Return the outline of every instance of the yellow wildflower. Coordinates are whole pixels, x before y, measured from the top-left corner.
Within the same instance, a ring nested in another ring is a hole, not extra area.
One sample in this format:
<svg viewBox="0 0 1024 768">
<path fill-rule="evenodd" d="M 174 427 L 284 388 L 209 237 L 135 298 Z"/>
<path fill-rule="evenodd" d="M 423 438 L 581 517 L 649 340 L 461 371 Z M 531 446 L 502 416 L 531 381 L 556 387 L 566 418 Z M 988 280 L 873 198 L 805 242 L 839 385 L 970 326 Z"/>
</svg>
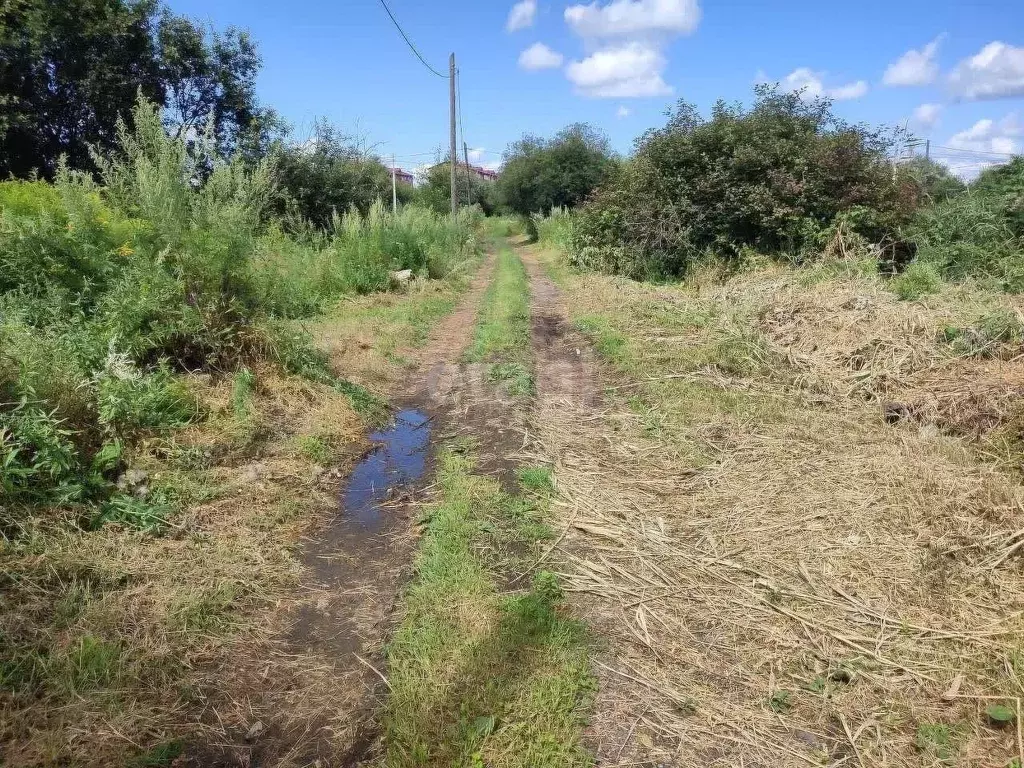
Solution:
<svg viewBox="0 0 1024 768">
<path fill-rule="evenodd" d="M 128 257 L 134 255 L 135 251 L 128 243 L 124 243 L 117 249 L 117 253 L 119 256 L 127 258 Z"/>
</svg>

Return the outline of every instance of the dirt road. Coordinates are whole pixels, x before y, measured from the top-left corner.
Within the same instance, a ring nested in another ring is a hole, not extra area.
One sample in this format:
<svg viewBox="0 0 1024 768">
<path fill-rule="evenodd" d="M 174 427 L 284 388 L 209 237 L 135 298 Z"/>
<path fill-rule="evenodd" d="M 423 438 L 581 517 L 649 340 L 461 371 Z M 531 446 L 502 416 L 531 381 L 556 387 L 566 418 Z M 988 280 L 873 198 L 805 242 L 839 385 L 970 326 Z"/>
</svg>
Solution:
<svg viewBox="0 0 1024 768">
<path fill-rule="evenodd" d="M 1014 490 L 995 474 L 975 468 L 959 442 L 897 432 L 864 403 L 802 398 L 743 336 L 740 344 L 671 289 L 558 272 L 557 262 L 536 247 L 520 245 L 488 262 L 457 310 L 434 329 L 406 381 L 392 393 L 397 417 L 371 439 L 377 447 L 349 475 L 324 478 L 343 491 L 338 513 L 311 533 L 303 551 L 303 590 L 280 611 L 280 662 L 239 663 L 250 694 L 217 707 L 224 747 L 196 754 L 191 765 L 389 765 L 598 766 L 875 764 L 908 765 L 955 754 L 993 757 L 1020 751 L 1012 730 L 987 727 L 970 694 L 945 694 L 967 667 L 983 681 L 1020 635 L 1013 623 L 980 609 L 964 613 L 956 591 L 973 587 L 921 555 L 921 530 L 948 537 L 935 510 L 986 483 L 970 516 L 1003 509 Z"/>
<path fill-rule="evenodd" d="M 338 510 L 309 532 L 301 544 L 300 555 L 304 575 L 294 598 L 280 606 L 275 621 L 278 637 L 271 660 L 239 658 L 232 692 L 210 705 L 219 724 L 205 740 L 188 745 L 179 764 L 195 766 L 348 766 L 372 759 L 379 742 L 378 705 L 386 690 L 380 673 L 382 648 L 392 628 L 392 616 L 401 587 L 408 580 L 410 562 L 416 543 L 414 522 L 417 506 L 432 475 L 436 440 L 468 431 L 483 438 L 489 471 L 506 471 L 511 465 L 504 456 L 520 446 L 521 427 L 504 410 L 511 400 L 494 397 L 481 365 L 463 364 L 461 357 L 470 342 L 483 296 L 494 275 L 493 255 L 484 262 L 455 311 L 437 323 L 424 346 L 403 351 L 410 373 L 391 395 L 397 422 L 369 436 L 374 448 L 347 476 L 325 471 L 320 482 L 326 491 L 341 488 Z"/>
</svg>

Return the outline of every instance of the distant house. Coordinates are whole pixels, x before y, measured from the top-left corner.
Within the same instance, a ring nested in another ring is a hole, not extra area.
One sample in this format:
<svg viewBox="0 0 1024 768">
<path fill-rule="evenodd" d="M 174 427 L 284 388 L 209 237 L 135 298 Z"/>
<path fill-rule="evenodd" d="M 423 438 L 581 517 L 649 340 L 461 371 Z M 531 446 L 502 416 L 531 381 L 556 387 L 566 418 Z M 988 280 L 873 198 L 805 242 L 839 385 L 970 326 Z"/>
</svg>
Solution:
<svg viewBox="0 0 1024 768">
<path fill-rule="evenodd" d="M 399 168 L 393 168 L 395 178 L 397 183 L 406 184 L 410 186 L 414 184 L 414 177 L 412 173 Z"/>
<path fill-rule="evenodd" d="M 458 162 L 456 169 L 459 178 L 464 178 L 467 171 L 476 178 L 481 181 L 491 182 L 496 181 L 499 177 L 498 171 L 493 170 L 470 164 L 468 165 L 463 162 Z M 433 167 L 444 166 L 448 166 L 447 161 L 436 165 Z"/>
<path fill-rule="evenodd" d="M 471 172 L 475 174 L 478 178 L 484 181 L 496 181 L 500 175 L 497 171 L 477 166 L 470 165 L 469 167 Z"/>
</svg>

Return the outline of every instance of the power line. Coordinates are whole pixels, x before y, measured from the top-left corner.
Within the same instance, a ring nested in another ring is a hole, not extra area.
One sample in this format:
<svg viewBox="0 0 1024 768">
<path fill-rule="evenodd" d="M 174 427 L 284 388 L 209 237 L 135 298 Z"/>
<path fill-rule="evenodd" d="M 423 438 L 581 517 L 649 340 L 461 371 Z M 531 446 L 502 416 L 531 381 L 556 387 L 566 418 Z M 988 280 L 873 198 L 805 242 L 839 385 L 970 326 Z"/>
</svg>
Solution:
<svg viewBox="0 0 1024 768">
<path fill-rule="evenodd" d="M 426 68 L 435 75 L 439 77 L 446 78 L 447 76 L 439 72 L 430 65 L 420 53 L 399 23 L 384 0 L 379 0 L 394 24 L 412 51 Z"/>
<path fill-rule="evenodd" d="M 461 71 L 459 68 L 456 72 L 457 96 L 458 120 L 460 133 L 464 143 L 466 140 L 463 122 L 461 104 Z"/>
<path fill-rule="evenodd" d="M 1009 158 L 1016 156 L 1011 153 L 1003 153 L 962 148 L 949 147 L 933 145 L 932 150 L 942 150 L 966 154 L 988 155 Z"/>
</svg>

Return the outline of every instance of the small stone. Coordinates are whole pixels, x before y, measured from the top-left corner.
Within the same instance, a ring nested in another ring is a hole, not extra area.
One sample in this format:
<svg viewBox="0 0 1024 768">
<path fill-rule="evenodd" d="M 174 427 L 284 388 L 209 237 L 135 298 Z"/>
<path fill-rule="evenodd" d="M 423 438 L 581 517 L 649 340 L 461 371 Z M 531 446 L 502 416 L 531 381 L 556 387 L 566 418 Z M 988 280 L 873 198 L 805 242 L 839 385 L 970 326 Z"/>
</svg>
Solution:
<svg viewBox="0 0 1024 768">
<path fill-rule="evenodd" d="M 406 270 L 392 271 L 389 276 L 392 285 L 397 287 L 406 285 L 412 280 L 412 269 L 404 269 Z"/>
<path fill-rule="evenodd" d="M 240 480 L 245 483 L 252 483 L 256 482 L 264 475 L 265 471 L 264 467 L 259 464 L 249 464 L 243 468 Z"/>
<path fill-rule="evenodd" d="M 265 726 L 263 722 L 258 720 L 250 726 L 245 736 L 245 740 L 250 742 L 254 740 L 265 730 Z"/>
</svg>

